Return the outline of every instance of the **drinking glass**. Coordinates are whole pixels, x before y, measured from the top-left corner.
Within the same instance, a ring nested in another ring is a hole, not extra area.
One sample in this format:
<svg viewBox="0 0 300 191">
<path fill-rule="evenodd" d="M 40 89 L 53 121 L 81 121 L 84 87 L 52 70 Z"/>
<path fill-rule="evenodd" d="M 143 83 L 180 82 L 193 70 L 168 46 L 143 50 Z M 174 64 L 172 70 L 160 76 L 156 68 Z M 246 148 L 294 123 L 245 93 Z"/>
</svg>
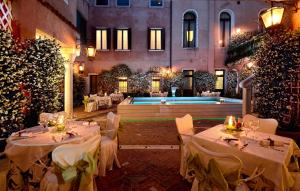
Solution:
<svg viewBox="0 0 300 191">
<path fill-rule="evenodd" d="M 259 127 L 259 120 L 252 120 L 251 123 L 251 125 L 250 125 L 253 132 L 253 139 L 256 139 L 255 135 L 256 131 Z"/>
</svg>

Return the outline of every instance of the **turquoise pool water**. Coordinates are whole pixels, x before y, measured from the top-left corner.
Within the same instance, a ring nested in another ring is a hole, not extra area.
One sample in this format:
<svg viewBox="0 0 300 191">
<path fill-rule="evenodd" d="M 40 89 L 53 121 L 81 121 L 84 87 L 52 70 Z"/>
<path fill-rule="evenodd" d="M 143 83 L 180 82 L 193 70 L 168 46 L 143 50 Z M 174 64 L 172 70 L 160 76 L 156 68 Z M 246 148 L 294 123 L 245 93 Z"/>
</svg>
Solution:
<svg viewBox="0 0 300 191">
<path fill-rule="evenodd" d="M 165 104 L 169 105 L 184 104 L 220 104 L 220 100 L 223 100 L 223 103 L 242 103 L 242 100 L 238 99 L 227 98 L 221 97 L 136 97 L 132 99 L 131 104 L 136 105 L 148 105 Z"/>
</svg>

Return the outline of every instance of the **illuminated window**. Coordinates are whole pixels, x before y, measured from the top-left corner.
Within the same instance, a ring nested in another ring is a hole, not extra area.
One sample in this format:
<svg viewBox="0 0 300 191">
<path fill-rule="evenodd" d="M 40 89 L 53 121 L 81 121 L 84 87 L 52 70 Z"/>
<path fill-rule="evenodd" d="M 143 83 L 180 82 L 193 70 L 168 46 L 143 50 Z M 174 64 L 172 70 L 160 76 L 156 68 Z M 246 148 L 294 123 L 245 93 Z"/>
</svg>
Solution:
<svg viewBox="0 0 300 191">
<path fill-rule="evenodd" d="M 150 7 L 162 7 L 163 5 L 163 0 L 150 0 Z"/>
<path fill-rule="evenodd" d="M 229 42 L 231 35 L 231 18 L 230 14 L 226 12 L 222 12 L 220 15 L 220 46 L 223 47 L 227 46 Z"/>
<path fill-rule="evenodd" d="M 119 78 L 119 91 L 122 92 L 126 93 L 128 88 L 127 77 L 121 77 L 123 78 Z"/>
<path fill-rule="evenodd" d="M 131 48 L 131 30 L 129 29 L 115 29 L 114 32 L 114 46 L 115 50 L 130 50 Z"/>
<path fill-rule="evenodd" d="M 165 48 L 165 30 L 160 28 L 151 28 L 149 29 L 148 30 L 148 36 L 149 34 L 148 41 L 148 49 L 151 50 L 164 50 Z"/>
<path fill-rule="evenodd" d="M 215 74 L 217 77 L 216 82 L 215 89 L 219 90 L 223 90 L 224 88 L 224 70 L 217 70 L 216 69 Z"/>
<path fill-rule="evenodd" d="M 108 3 L 108 1 L 110 0 L 97 0 L 95 1 L 96 5 L 104 6 L 108 6 L 109 1 Z"/>
<path fill-rule="evenodd" d="M 117 0 L 117 6 L 128 7 L 130 6 L 130 0 Z"/>
<path fill-rule="evenodd" d="M 96 49 L 99 50 L 109 50 L 110 48 L 110 30 L 108 29 L 97 29 L 96 32 Z"/>
<path fill-rule="evenodd" d="M 153 77 L 152 80 L 152 92 L 159 92 L 160 90 L 160 78 L 156 77 Z"/>
<path fill-rule="evenodd" d="M 196 46 L 196 15 L 192 12 L 188 12 L 184 14 L 183 29 L 183 47 L 186 48 L 195 48 Z"/>
</svg>

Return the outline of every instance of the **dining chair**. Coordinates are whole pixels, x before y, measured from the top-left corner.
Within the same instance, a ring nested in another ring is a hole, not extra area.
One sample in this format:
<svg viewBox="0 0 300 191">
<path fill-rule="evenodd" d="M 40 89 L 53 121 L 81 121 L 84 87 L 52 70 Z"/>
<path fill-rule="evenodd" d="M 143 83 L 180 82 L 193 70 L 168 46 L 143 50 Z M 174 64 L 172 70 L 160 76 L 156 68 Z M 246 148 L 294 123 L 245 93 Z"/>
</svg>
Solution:
<svg viewBox="0 0 300 191">
<path fill-rule="evenodd" d="M 262 181 L 257 181 L 257 179 L 261 178 L 265 170 L 264 168 L 255 168 L 253 172 L 249 176 L 245 176 L 242 171 L 243 167 L 242 161 L 236 156 L 232 154 L 212 151 L 194 142 L 189 142 L 185 147 L 186 153 L 185 158 L 187 161 L 187 167 L 186 176 L 192 183 L 191 191 L 198 191 L 199 187 L 204 187 L 211 186 L 211 190 L 221 190 L 250 191 L 248 183 L 254 180 L 254 186 L 265 189 L 268 185 L 263 184 Z M 247 178 L 242 178 L 242 174 Z M 188 177 L 191 175 L 192 173 L 192 177 Z"/>
<path fill-rule="evenodd" d="M 288 167 L 291 174 L 295 182 L 292 188 L 291 187 L 291 191 L 296 191 L 300 190 L 300 170 L 299 165 L 300 153 L 300 149 L 296 149 L 295 151 L 294 149 L 293 156 L 293 162 L 290 163 Z"/>
<path fill-rule="evenodd" d="M 179 134 L 178 137 L 180 144 L 180 153 L 181 157 L 180 168 L 180 173 L 183 177 L 185 174 L 186 170 L 185 165 L 186 167 L 186 160 L 184 160 L 184 145 L 189 142 L 191 138 L 194 134 L 193 125 L 193 119 L 191 115 L 190 114 L 186 114 L 184 117 L 180 118 L 176 118 L 175 120 L 178 133 Z"/>
<path fill-rule="evenodd" d="M 105 176 L 106 174 L 106 169 L 112 170 L 114 161 L 118 168 L 122 167 L 121 166 L 117 157 L 118 145 L 118 132 L 120 120 L 120 116 L 113 113 L 114 112 L 109 112 L 107 115 L 106 127 L 105 130 L 101 130 L 102 137 L 101 138 L 101 150 L 99 164 L 99 175 L 101 176 Z"/>
<path fill-rule="evenodd" d="M 276 133 L 276 131 L 278 124 L 277 120 L 275 119 L 268 118 L 268 119 L 259 118 L 249 114 L 246 114 L 243 118 L 243 122 L 245 123 L 249 123 L 251 121 L 255 120 L 259 120 L 259 129 L 258 127 L 257 131 L 265 133 L 274 134 Z"/>
<path fill-rule="evenodd" d="M 101 135 L 95 135 L 87 141 L 79 144 L 67 144 L 59 146 L 53 150 L 52 155 L 52 160 L 54 165 L 50 168 L 48 170 L 44 177 L 41 181 L 40 186 L 40 191 L 63 191 L 75 190 L 82 191 L 93 191 L 97 190 L 94 180 L 94 176 L 97 175 L 97 163 L 99 155 L 98 151 L 100 146 Z"/>
</svg>

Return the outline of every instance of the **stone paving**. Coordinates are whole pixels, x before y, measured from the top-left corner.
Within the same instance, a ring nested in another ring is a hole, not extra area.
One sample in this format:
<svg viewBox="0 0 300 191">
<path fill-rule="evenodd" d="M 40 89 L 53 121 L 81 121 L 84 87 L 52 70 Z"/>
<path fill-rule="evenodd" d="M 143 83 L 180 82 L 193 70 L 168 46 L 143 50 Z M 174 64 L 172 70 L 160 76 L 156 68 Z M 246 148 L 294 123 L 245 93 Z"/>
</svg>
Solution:
<svg viewBox="0 0 300 191">
<path fill-rule="evenodd" d="M 119 143 L 121 147 L 127 149 L 119 149 L 118 156 L 120 162 L 122 166 L 119 170 L 116 166 L 112 171 L 108 171 L 106 177 L 101 177 L 97 178 L 97 185 L 99 190 L 104 191 L 181 191 L 190 190 L 191 185 L 187 182 L 183 180 L 179 174 L 180 158 L 177 135 L 176 125 L 174 120 L 162 121 L 143 121 L 134 121 L 121 122 L 121 129 L 119 133 Z M 74 113 L 76 118 L 83 120 L 88 120 L 101 121 L 105 119 L 107 113 L 111 111 L 116 112 L 116 106 L 110 109 L 97 111 L 91 113 L 83 112 L 83 108 L 76 108 Z M 223 122 L 216 120 L 199 120 L 194 122 L 194 126 L 199 127 L 197 131 L 201 131 L 209 127 L 210 127 Z"/>
</svg>

